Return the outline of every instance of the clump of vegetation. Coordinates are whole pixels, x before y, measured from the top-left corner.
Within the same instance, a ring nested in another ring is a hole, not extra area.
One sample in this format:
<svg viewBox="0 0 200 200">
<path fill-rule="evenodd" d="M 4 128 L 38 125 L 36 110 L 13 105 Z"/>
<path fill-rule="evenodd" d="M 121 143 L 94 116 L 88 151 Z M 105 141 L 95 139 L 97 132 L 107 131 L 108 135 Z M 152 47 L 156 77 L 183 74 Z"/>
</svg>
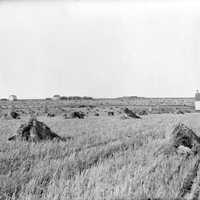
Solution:
<svg viewBox="0 0 200 200">
<path fill-rule="evenodd" d="M 84 119 L 85 115 L 83 112 L 79 111 L 75 111 L 71 113 L 71 118 L 75 118 Z"/>
<path fill-rule="evenodd" d="M 108 116 L 114 116 L 114 112 L 113 111 L 109 111 L 108 114 Z"/>
<path fill-rule="evenodd" d="M 81 111 L 74 111 L 70 113 L 66 113 L 62 116 L 66 119 L 76 119 L 74 118 L 80 119 L 84 119 L 85 117 L 85 113 Z"/>
<path fill-rule="evenodd" d="M 184 111 L 180 110 L 178 110 L 177 112 L 176 110 L 176 114 L 184 114 Z"/>
<path fill-rule="evenodd" d="M 52 132 L 50 128 L 42 122 L 38 121 L 36 118 L 32 118 L 27 122 L 29 123 L 22 124 L 17 131 L 17 135 L 11 137 L 7 140 L 16 140 L 29 141 L 38 142 L 44 140 L 54 140 L 54 139 L 58 140 L 65 141 L 65 138 L 63 138 L 59 136 L 53 132 Z"/>
<path fill-rule="evenodd" d="M 93 98 L 92 97 L 88 97 L 84 96 L 85 97 L 76 96 L 72 96 L 66 97 L 68 96 L 63 96 L 59 98 L 61 99 L 59 100 L 93 100 Z"/>
<path fill-rule="evenodd" d="M 47 116 L 48 117 L 55 117 L 55 114 L 53 113 L 49 113 L 48 111 Z"/>
<path fill-rule="evenodd" d="M 4 113 L 3 118 L 6 119 L 20 119 L 20 115 L 16 110 L 14 105 L 11 105 L 11 106 L 7 113 Z"/>
<path fill-rule="evenodd" d="M 139 119 L 142 117 L 139 116 L 131 110 L 127 108 L 125 108 L 124 111 L 125 114 L 129 117 Z"/>
<path fill-rule="evenodd" d="M 141 112 L 140 110 L 138 114 L 141 115 L 148 115 L 148 111 L 146 110 L 141 110 Z"/>
<path fill-rule="evenodd" d="M 49 101 L 53 100 L 50 98 L 45 98 L 45 100 Z"/>
<path fill-rule="evenodd" d="M 8 101 L 8 99 L 6 98 L 1 98 L 0 100 L 3 101 Z"/>
<path fill-rule="evenodd" d="M 20 119 L 20 114 L 14 111 L 9 111 L 11 112 L 5 113 L 3 117 L 5 118 L 3 119 Z"/>
<path fill-rule="evenodd" d="M 189 128 L 185 125 L 181 123 L 176 126 L 171 135 L 172 135 L 171 141 L 172 141 L 174 147 L 176 148 L 180 146 L 181 145 L 185 146 L 191 149 L 194 148 L 196 147 L 194 146 L 199 146 L 200 144 L 200 138 L 195 134 L 193 130 Z"/>
</svg>

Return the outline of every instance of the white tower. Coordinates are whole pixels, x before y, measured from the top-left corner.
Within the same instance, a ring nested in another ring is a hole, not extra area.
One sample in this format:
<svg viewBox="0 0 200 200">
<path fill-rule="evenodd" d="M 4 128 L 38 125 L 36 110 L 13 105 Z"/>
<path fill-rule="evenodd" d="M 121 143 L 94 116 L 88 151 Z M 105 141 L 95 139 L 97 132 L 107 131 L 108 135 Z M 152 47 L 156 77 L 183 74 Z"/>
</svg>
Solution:
<svg viewBox="0 0 200 200">
<path fill-rule="evenodd" d="M 197 90 L 195 96 L 195 109 L 196 111 L 200 111 L 200 94 L 199 90 Z"/>
</svg>

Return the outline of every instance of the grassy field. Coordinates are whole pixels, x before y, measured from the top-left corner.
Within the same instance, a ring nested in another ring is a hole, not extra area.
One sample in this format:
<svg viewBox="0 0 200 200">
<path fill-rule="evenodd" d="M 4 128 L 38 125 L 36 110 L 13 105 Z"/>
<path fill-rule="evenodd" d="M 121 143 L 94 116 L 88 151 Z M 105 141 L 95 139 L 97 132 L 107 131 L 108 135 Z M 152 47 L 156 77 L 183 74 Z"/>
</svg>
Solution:
<svg viewBox="0 0 200 200">
<path fill-rule="evenodd" d="M 38 115 L 43 115 L 47 112 L 53 113 L 56 115 L 61 115 L 72 110 L 79 110 L 83 111 L 89 115 L 93 117 L 95 113 L 99 113 L 101 115 L 105 115 L 105 112 L 110 111 L 115 111 L 118 113 L 122 111 L 126 107 L 130 108 L 136 112 L 139 112 L 145 110 L 149 111 L 150 108 L 150 113 L 154 114 L 167 113 L 173 113 L 177 111 L 177 110 L 181 110 L 185 112 L 194 112 L 194 98 L 139 98 L 123 97 L 125 98 L 107 99 L 80 100 L 46 100 L 42 99 L 30 100 L 19 100 L 14 102 L 4 101 L 0 100 L 0 116 L 1 116 L 11 109 L 14 109 L 22 115 L 26 116 L 28 114 L 34 113 Z"/>
<path fill-rule="evenodd" d="M 20 124 L 29 120 L 27 115 L 18 120 L 12 120 L 0 119 L 0 200 L 6 199 L 35 200 L 39 199 L 46 200 L 64 200 L 68 199 L 77 200 L 100 200 L 104 199 L 113 200 L 129 200 L 154 199 L 158 198 L 163 199 L 175 199 L 179 194 L 186 176 L 193 168 L 198 158 L 193 156 L 188 156 L 172 152 L 166 155 L 161 153 L 157 153 L 159 148 L 166 144 L 172 130 L 177 123 L 182 122 L 193 129 L 198 134 L 200 131 L 200 114 L 196 113 L 189 113 L 184 115 L 168 114 L 152 114 L 144 116 L 140 119 L 128 119 L 124 120 L 118 115 L 109 117 L 105 115 L 97 117 L 91 115 L 84 119 L 65 119 L 59 115 L 53 118 L 48 118 L 44 116 L 39 116 L 38 119 L 46 123 L 53 131 L 62 136 L 70 136 L 73 138 L 65 142 L 48 142 L 38 143 L 16 142 L 7 142 L 8 137 L 14 135 Z M 198 185 L 199 170 L 197 175 L 193 178 L 194 184 Z"/>
</svg>

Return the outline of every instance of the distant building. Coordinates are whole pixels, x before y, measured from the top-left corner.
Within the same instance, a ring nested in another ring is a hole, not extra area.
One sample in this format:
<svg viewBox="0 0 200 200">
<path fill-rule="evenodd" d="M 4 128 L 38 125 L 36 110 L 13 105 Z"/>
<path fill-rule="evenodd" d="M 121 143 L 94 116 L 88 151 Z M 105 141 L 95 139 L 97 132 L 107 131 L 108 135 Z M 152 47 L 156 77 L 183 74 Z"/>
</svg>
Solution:
<svg viewBox="0 0 200 200">
<path fill-rule="evenodd" d="M 54 95 L 52 99 L 55 100 L 60 100 L 61 96 L 59 95 Z"/>
<path fill-rule="evenodd" d="M 195 96 L 195 109 L 196 111 L 200 111 L 200 94 L 199 90 L 197 90 Z"/>
<path fill-rule="evenodd" d="M 9 97 L 9 101 L 16 101 L 17 100 L 17 96 L 15 95 L 10 95 Z"/>
</svg>

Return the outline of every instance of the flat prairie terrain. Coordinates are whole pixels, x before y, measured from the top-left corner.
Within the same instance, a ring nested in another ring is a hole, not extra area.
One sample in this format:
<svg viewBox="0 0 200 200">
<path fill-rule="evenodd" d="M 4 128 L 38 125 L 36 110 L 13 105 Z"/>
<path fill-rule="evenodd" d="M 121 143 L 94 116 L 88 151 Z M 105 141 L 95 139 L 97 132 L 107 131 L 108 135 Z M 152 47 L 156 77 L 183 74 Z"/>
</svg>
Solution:
<svg viewBox="0 0 200 200">
<path fill-rule="evenodd" d="M 167 154 L 159 153 L 159 149 L 166 145 L 172 131 L 177 124 L 181 122 L 192 128 L 197 135 L 200 135 L 200 113 L 188 113 L 179 115 L 171 113 L 159 114 L 152 114 L 144 115 L 141 119 L 123 118 L 123 113 L 116 112 L 122 108 L 115 105 L 114 111 L 118 114 L 109 117 L 105 112 L 110 111 L 110 107 L 90 107 L 89 113 L 85 119 L 64 119 L 62 114 L 58 114 L 54 117 L 50 118 L 44 115 L 40 115 L 36 118 L 46 124 L 56 133 L 61 136 L 70 136 L 66 142 L 46 141 L 37 143 L 23 142 L 12 142 L 8 141 L 9 137 L 15 134 L 20 124 L 28 121 L 29 115 L 22 115 L 20 120 L 0 118 L 0 200 L 6 200 L 10 199 L 31 200 L 101 200 L 106 199 L 110 200 L 173 199 L 179 197 L 183 187 L 184 180 L 195 167 L 198 157 L 196 156 L 174 152 L 170 152 Z M 192 185 L 188 192 L 189 196 L 199 195 L 199 188 L 198 190 L 200 171 L 198 170 L 191 179 Z M 99 116 L 93 116 L 91 109 L 97 109 L 100 114 Z M 82 106 L 81 109 L 85 111 L 86 107 Z M 67 110 L 74 109 L 69 107 L 65 111 Z"/>
<path fill-rule="evenodd" d="M 68 112 L 75 110 L 79 110 L 83 111 L 92 117 L 95 113 L 99 113 L 101 115 L 110 110 L 115 111 L 119 114 L 126 107 L 130 108 L 136 112 L 139 112 L 145 110 L 153 114 L 168 113 L 173 113 L 177 111 L 177 110 L 181 110 L 185 112 L 194 112 L 194 98 L 147 98 L 137 97 L 139 98 L 131 97 L 122 97 L 124 98 L 108 99 L 78 100 L 44 100 L 40 99 L 32 100 L 20 100 L 12 102 L 8 101 L 0 101 L 0 115 L 1 117 L 4 113 L 13 108 L 22 115 L 32 114 L 43 115 L 48 112 L 53 113 L 56 115 L 61 115 Z"/>
</svg>

